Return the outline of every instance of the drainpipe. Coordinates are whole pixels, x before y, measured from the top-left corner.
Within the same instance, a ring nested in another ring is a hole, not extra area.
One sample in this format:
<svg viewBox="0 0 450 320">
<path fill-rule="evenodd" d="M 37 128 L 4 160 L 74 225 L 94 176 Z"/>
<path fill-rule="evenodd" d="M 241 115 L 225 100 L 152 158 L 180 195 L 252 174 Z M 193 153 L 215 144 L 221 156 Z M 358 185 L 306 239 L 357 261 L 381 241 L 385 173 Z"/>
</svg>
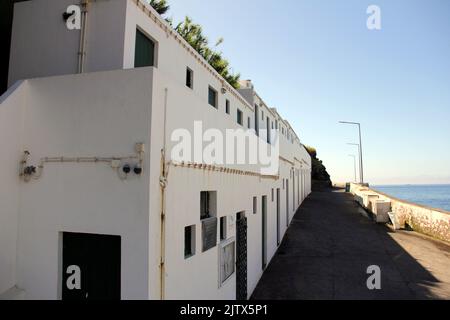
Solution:
<svg viewBox="0 0 450 320">
<path fill-rule="evenodd" d="M 86 38 L 87 30 L 88 16 L 88 12 L 89 0 L 82 0 L 81 3 L 81 10 L 82 14 L 81 19 L 81 28 L 80 39 L 78 57 L 78 73 L 83 73 L 84 71 L 84 66 L 86 54 Z"/>
<path fill-rule="evenodd" d="M 160 233 L 161 237 L 160 242 L 160 299 L 163 300 L 165 299 L 165 227 L 166 229 L 165 220 L 165 212 L 166 196 L 165 189 L 167 185 L 168 169 L 166 162 L 166 129 L 167 109 L 168 89 L 165 87 L 164 108 L 163 138 L 163 147 L 161 150 L 160 175 L 160 187 L 161 199 L 160 226 Z"/>
</svg>

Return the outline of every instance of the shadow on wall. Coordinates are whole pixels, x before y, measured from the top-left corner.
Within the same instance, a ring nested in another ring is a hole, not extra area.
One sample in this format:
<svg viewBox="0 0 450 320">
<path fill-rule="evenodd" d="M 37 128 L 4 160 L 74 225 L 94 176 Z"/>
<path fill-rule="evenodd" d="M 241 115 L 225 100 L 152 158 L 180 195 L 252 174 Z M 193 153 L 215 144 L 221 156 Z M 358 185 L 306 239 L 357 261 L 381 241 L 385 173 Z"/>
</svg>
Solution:
<svg viewBox="0 0 450 320">
<path fill-rule="evenodd" d="M 355 202 L 352 196 L 337 189 L 329 189 L 323 192 L 314 192 L 301 206 L 294 217 L 293 222 L 277 252 L 264 274 L 253 294 L 252 299 L 432 299 L 450 297 L 450 284 L 446 284 L 447 293 L 438 288 L 440 281 L 419 263 L 412 255 L 396 242 L 390 230 L 384 226 L 375 224 L 360 213 L 362 209 Z M 381 268 L 381 290 L 368 290 L 366 283 L 368 278 L 367 267 L 375 264 Z M 422 248 L 424 252 L 421 258 L 430 263 L 437 264 L 426 250 Z M 402 241 L 427 241 L 406 235 Z M 408 245 L 416 245 L 412 242 Z"/>
</svg>

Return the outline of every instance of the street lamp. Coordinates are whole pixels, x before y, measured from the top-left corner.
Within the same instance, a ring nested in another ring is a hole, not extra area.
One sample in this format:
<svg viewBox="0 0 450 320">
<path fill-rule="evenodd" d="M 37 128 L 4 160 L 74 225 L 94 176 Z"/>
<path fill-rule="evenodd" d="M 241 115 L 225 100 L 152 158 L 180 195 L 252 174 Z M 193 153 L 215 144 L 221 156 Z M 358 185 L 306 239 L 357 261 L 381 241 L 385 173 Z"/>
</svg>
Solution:
<svg viewBox="0 0 450 320">
<path fill-rule="evenodd" d="M 354 163 L 354 180 L 355 184 L 357 182 L 357 178 L 356 165 L 356 157 L 355 155 L 351 155 L 351 154 L 348 156 L 353 157 Z"/>
<path fill-rule="evenodd" d="M 361 127 L 360 123 L 356 122 L 340 121 L 339 122 L 339 123 L 344 124 L 357 125 L 359 130 L 359 140 L 360 162 L 360 166 L 361 184 L 365 183 L 364 182 L 363 167 L 363 163 L 362 146 L 361 131 Z"/>
<path fill-rule="evenodd" d="M 358 148 L 358 158 L 360 158 L 360 145 L 356 143 L 347 143 L 348 145 L 357 146 Z M 361 172 L 361 163 L 359 163 L 359 172 Z M 360 183 L 362 183 L 362 179 L 360 175 Z"/>
</svg>

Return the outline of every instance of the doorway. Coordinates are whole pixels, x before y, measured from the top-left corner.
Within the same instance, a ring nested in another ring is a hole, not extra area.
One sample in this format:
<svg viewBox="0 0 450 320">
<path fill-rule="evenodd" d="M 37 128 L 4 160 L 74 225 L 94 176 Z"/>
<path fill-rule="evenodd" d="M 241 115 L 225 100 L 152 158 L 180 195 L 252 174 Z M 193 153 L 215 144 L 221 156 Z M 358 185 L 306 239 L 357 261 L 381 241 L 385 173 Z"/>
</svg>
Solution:
<svg viewBox="0 0 450 320">
<path fill-rule="evenodd" d="M 254 112 L 255 120 L 254 118 L 255 124 L 255 131 L 257 136 L 259 136 L 259 109 L 258 105 L 255 104 Z"/>
<path fill-rule="evenodd" d="M 62 300 L 119 300 L 121 297 L 121 236 L 91 234 L 62 232 Z"/>
<path fill-rule="evenodd" d="M 289 225 L 289 179 L 286 179 L 286 227 L 290 226 Z"/>
<path fill-rule="evenodd" d="M 247 300 L 247 219 L 244 212 L 236 213 L 236 300 Z"/>
<path fill-rule="evenodd" d="M 277 222 L 277 245 L 281 244 L 280 243 L 280 206 L 280 188 L 277 188 L 276 193 L 276 204 Z"/>
<path fill-rule="evenodd" d="M 262 216 L 261 214 L 262 220 L 262 267 L 263 271 L 266 267 L 267 263 L 267 196 L 262 196 L 262 207 L 261 205 L 262 211 Z"/>
</svg>

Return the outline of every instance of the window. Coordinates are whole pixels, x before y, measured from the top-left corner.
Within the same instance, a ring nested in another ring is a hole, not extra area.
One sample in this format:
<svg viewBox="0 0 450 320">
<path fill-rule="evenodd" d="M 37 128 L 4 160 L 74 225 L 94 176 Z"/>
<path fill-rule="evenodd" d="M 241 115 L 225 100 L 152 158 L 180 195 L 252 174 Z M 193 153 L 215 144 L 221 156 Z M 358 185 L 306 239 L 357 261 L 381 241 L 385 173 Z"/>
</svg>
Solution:
<svg viewBox="0 0 450 320">
<path fill-rule="evenodd" d="M 264 111 L 261 110 L 261 120 L 264 120 Z"/>
<path fill-rule="evenodd" d="M 221 243 L 219 253 L 219 265 L 220 271 L 219 269 L 220 285 L 221 285 L 228 279 L 232 276 L 235 270 L 235 242 L 232 238 L 231 240 Z"/>
<path fill-rule="evenodd" d="M 275 120 L 275 129 L 279 130 L 278 129 L 278 120 Z"/>
<path fill-rule="evenodd" d="M 266 119 L 266 121 L 267 141 L 268 144 L 271 144 L 271 139 L 270 124 L 270 120 L 268 116 Z"/>
<path fill-rule="evenodd" d="M 217 218 L 215 217 L 209 217 L 211 218 L 206 218 L 201 221 L 202 227 L 202 252 L 204 252 L 216 246 L 217 244 Z"/>
<path fill-rule="evenodd" d="M 274 190 L 272 187 L 271 192 L 271 200 L 273 203 L 274 199 Z"/>
<path fill-rule="evenodd" d="M 216 205 L 217 192 L 213 191 L 204 191 L 200 192 L 200 219 L 205 219 L 216 216 L 216 212 L 217 204 Z"/>
<path fill-rule="evenodd" d="M 274 129 L 274 122 L 272 120 L 271 125 L 271 129 Z"/>
<path fill-rule="evenodd" d="M 195 235 L 195 231 L 196 225 L 192 225 L 190 226 L 185 227 L 184 234 L 184 255 L 185 259 L 186 259 L 194 255 L 195 255 L 195 239 L 196 239 Z"/>
<path fill-rule="evenodd" d="M 237 109 L 237 123 L 241 125 L 243 125 L 243 114 L 241 110 L 239 109 Z"/>
<path fill-rule="evenodd" d="M 251 127 L 251 119 L 249 116 L 247 119 L 247 126 L 249 130 Z"/>
<path fill-rule="evenodd" d="M 189 68 L 187 68 L 186 71 L 186 86 L 191 89 L 193 89 L 193 71 Z"/>
<path fill-rule="evenodd" d="M 257 197 L 253 197 L 253 214 L 256 214 L 257 212 Z"/>
<path fill-rule="evenodd" d="M 285 179 L 283 179 L 283 191 L 285 188 Z"/>
<path fill-rule="evenodd" d="M 227 114 L 230 114 L 230 102 L 227 98 L 226 102 L 226 106 L 225 110 Z"/>
<path fill-rule="evenodd" d="M 227 217 L 225 216 L 220 218 L 220 241 L 226 240 L 227 238 Z"/>
<path fill-rule="evenodd" d="M 210 105 L 216 108 L 217 108 L 217 103 L 218 105 L 217 98 L 217 91 L 211 87 L 209 87 L 208 90 L 208 101 Z"/>
<path fill-rule="evenodd" d="M 144 33 L 137 29 L 136 31 L 135 48 L 135 68 L 142 67 L 150 66 L 154 66 L 155 54 L 155 43 L 147 37 Z"/>
</svg>

